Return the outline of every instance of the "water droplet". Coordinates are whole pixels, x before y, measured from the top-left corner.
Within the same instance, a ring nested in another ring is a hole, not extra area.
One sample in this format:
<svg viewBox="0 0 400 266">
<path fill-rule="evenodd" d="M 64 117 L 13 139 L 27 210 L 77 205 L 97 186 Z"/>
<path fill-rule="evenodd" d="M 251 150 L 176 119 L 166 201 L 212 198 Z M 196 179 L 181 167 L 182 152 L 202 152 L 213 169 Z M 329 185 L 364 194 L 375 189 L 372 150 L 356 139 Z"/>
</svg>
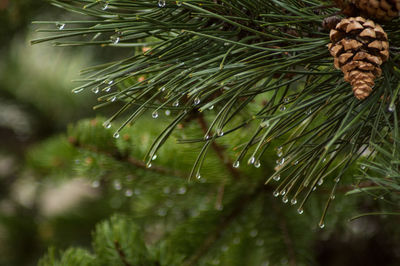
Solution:
<svg viewBox="0 0 400 266">
<path fill-rule="evenodd" d="M 107 121 L 106 120 L 103 124 L 103 125 L 106 129 L 110 129 L 111 127 L 111 123 Z"/>
<path fill-rule="evenodd" d="M 235 168 L 239 168 L 240 164 L 240 162 L 239 161 L 235 161 L 233 164 L 234 169 Z"/>
<path fill-rule="evenodd" d="M 312 113 L 312 109 L 310 108 L 304 113 L 307 115 L 313 114 Z"/>
<path fill-rule="evenodd" d="M 107 87 L 103 90 L 106 92 L 110 92 L 111 88 L 110 86 L 108 87 Z"/>
<path fill-rule="evenodd" d="M 206 135 L 204 137 L 205 140 L 209 140 L 211 137 L 212 136 Z"/>
<path fill-rule="evenodd" d="M 79 89 L 74 89 L 73 92 L 74 93 L 76 94 L 82 92 L 83 90 L 83 88 L 77 88 Z"/>
<path fill-rule="evenodd" d="M 100 92 L 98 91 L 100 91 L 98 87 L 94 87 L 93 89 L 92 87 L 92 92 L 96 94 Z"/>
<path fill-rule="evenodd" d="M 284 190 L 281 190 L 280 195 L 284 196 L 286 193 L 286 189 L 282 189 Z"/>
<path fill-rule="evenodd" d="M 277 154 L 278 157 L 280 157 L 284 154 L 283 153 L 282 151 L 278 151 Z"/>
<path fill-rule="evenodd" d="M 122 186 L 120 181 L 117 179 L 118 180 L 114 180 L 113 185 L 114 189 L 117 190 L 121 190 Z"/>
<path fill-rule="evenodd" d="M 295 165 L 296 165 L 300 162 L 296 160 L 294 164 Z"/>
<path fill-rule="evenodd" d="M 317 185 L 321 186 L 323 184 L 324 180 L 323 179 L 319 179 Z"/>
<path fill-rule="evenodd" d="M 365 171 L 366 167 L 365 165 L 361 165 L 360 167 L 363 171 L 364 169 Z"/>
<path fill-rule="evenodd" d="M 196 176 L 197 179 L 201 179 L 201 174 L 199 173 L 197 173 Z"/>
<path fill-rule="evenodd" d="M 212 110 L 214 109 L 214 105 L 211 106 L 207 109 Z"/>
<path fill-rule="evenodd" d="M 256 229 L 252 229 L 254 230 L 250 231 L 250 236 L 252 237 L 256 237 L 258 235 L 258 231 Z"/>
<path fill-rule="evenodd" d="M 249 164 L 254 164 L 255 162 L 255 157 L 253 156 L 249 158 L 248 163 Z"/>
<path fill-rule="evenodd" d="M 112 80 L 106 80 L 105 83 L 109 84 L 107 85 L 111 85 L 115 82 Z"/>
<path fill-rule="evenodd" d="M 133 193 L 134 192 L 130 189 L 127 189 L 125 192 L 125 196 L 128 197 L 132 197 Z"/>
<path fill-rule="evenodd" d="M 292 199 L 291 200 L 291 205 L 293 205 L 297 204 L 297 200 L 298 199 L 294 198 Z"/>
<path fill-rule="evenodd" d="M 180 189 L 179 187 L 178 194 L 184 195 L 182 194 L 185 194 L 187 190 L 186 187 L 181 187 Z"/>
<path fill-rule="evenodd" d="M 393 103 L 391 103 L 388 108 L 389 113 L 390 112 L 394 112 L 396 108 L 395 104 Z"/>
<path fill-rule="evenodd" d="M 163 92 L 167 89 L 165 87 L 161 87 L 159 90 L 162 92 Z"/>
<path fill-rule="evenodd" d="M 174 101 L 172 105 L 175 107 L 178 107 L 179 105 L 179 100 L 175 100 L 177 101 Z"/>
<path fill-rule="evenodd" d="M 170 110 L 166 110 L 165 113 L 166 116 L 168 116 L 172 113 L 171 112 Z"/>
<path fill-rule="evenodd" d="M 92 182 L 91 186 L 94 188 L 98 188 L 100 186 L 100 182 L 97 180 L 96 180 Z"/>
<path fill-rule="evenodd" d="M 220 138 L 221 137 L 224 135 L 224 132 L 220 129 L 218 129 L 217 134 Z"/>
<path fill-rule="evenodd" d="M 275 197 L 278 197 L 280 195 L 279 191 L 275 190 L 273 193 L 274 198 Z"/>
<path fill-rule="evenodd" d="M 156 119 L 157 117 L 158 119 L 158 115 L 159 116 L 157 111 L 154 111 L 152 114 L 152 118 Z"/>
<path fill-rule="evenodd" d="M 291 98 L 288 97 L 284 98 L 283 102 L 286 103 L 287 103 L 291 100 L 289 99 Z"/>
<path fill-rule="evenodd" d="M 166 5 L 166 1 L 164 0 L 159 0 L 158 2 L 158 6 L 161 8 L 165 7 Z"/>
<path fill-rule="evenodd" d="M 107 10 L 109 5 L 109 4 L 110 3 L 106 2 L 103 4 L 101 9 L 103 10 Z"/>
<path fill-rule="evenodd" d="M 283 165 L 285 161 L 285 159 L 283 156 L 279 161 L 278 165 Z"/>
<path fill-rule="evenodd" d="M 334 179 L 334 182 L 339 183 L 340 179 L 341 178 L 337 177 Z"/>
<path fill-rule="evenodd" d="M 164 194 L 169 194 L 170 192 L 170 187 L 165 187 L 163 190 Z"/>
<path fill-rule="evenodd" d="M 152 164 L 151 163 L 147 163 L 146 166 L 146 168 L 151 168 L 152 166 Z"/>
<path fill-rule="evenodd" d="M 180 1 L 176 1 L 176 5 L 178 6 L 182 6 L 182 2 Z"/>
<path fill-rule="evenodd" d="M 277 175 L 273 177 L 273 180 L 278 181 L 280 180 L 280 175 Z"/>
<path fill-rule="evenodd" d="M 286 106 L 285 105 L 281 105 L 279 109 L 281 111 L 285 111 L 286 110 Z"/>
<path fill-rule="evenodd" d="M 157 213 L 159 216 L 166 216 L 167 212 L 168 211 L 164 208 L 162 208 L 158 210 Z"/>
<path fill-rule="evenodd" d="M 198 105 L 200 102 L 201 101 L 199 97 L 196 97 L 193 102 L 195 104 L 193 105 Z"/>
<path fill-rule="evenodd" d="M 316 189 L 316 186 L 314 186 L 312 190 L 313 191 L 317 190 Z"/>
<path fill-rule="evenodd" d="M 321 223 L 320 221 L 319 226 L 322 230 L 325 226 L 326 225 L 322 222 Z"/>
<path fill-rule="evenodd" d="M 120 136 L 121 135 L 117 132 L 116 131 L 113 135 L 114 138 L 119 138 Z"/>
<path fill-rule="evenodd" d="M 111 42 L 114 44 L 118 44 L 120 40 L 120 37 L 115 35 L 112 35 L 110 38 Z"/>
<path fill-rule="evenodd" d="M 153 161 L 157 159 L 157 155 L 155 153 L 152 158 Z"/>
<path fill-rule="evenodd" d="M 335 199 L 335 195 L 331 195 L 330 197 L 333 201 Z"/>
<path fill-rule="evenodd" d="M 326 162 L 326 158 L 325 157 L 322 161 L 322 163 L 325 163 Z"/>
<path fill-rule="evenodd" d="M 288 198 L 289 197 L 285 196 L 282 198 L 282 202 L 286 204 L 287 202 L 288 204 Z"/>
<path fill-rule="evenodd" d="M 63 30 L 64 29 L 66 24 L 64 23 L 57 22 L 56 25 L 56 26 L 59 30 Z"/>
<path fill-rule="evenodd" d="M 115 102 L 117 98 L 118 97 L 114 96 L 110 99 L 111 102 Z"/>
<path fill-rule="evenodd" d="M 258 160 L 254 163 L 254 167 L 259 168 L 261 165 L 260 161 Z"/>
<path fill-rule="evenodd" d="M 298 208 L 300 209 L 297 209 L 298 214 L 303 214 L 304 211 L 303 208 Z"/>
</svg>

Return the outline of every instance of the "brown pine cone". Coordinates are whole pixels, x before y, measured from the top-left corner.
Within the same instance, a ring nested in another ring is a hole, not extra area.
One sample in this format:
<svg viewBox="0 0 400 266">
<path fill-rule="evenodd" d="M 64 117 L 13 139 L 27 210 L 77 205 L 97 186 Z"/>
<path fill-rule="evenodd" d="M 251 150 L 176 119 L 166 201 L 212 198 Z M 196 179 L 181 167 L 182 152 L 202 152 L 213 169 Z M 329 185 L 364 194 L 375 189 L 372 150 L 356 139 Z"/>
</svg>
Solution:
<svg viewBox="0 0 400 266">
<path fill-rule="evenodd" d="M 343 13 L 349 16 L 353 16 L 360 15 L 370 18 L 389 21 L 399 16 L 400 14 L 400 0 L 334 0 L 338 7 L 341 8 Z"/>
<path fill-rule="evenodd" d="M 334 64 L 337 69 L 341 69 L 344 74 L 344 79 L 352 85 L 354 94 L 357 99 L 362 100 L 369 96 L 374 85 L 374 79 L 380 76 L 382 71 L 380 65 L 389 58 L 389 47 L 388 38 L 382 27 L 371 20 L 368 20 L 361 17 L 351 17 L 344 19 L 336 25 L 336 28 L 331 30 L 330 35 L 331 42 L 328 46 L 330 52 L 334 59 Z"/>
</svg>

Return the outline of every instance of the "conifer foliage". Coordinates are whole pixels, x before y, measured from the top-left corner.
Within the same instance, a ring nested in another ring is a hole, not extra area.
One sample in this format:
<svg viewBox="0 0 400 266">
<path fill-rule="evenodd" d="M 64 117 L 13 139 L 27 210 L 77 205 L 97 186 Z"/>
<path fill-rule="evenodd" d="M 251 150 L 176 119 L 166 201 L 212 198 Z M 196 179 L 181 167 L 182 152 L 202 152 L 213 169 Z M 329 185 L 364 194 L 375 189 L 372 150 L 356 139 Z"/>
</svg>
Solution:
<svg viewBox="0 0 400 266">
<path fill-rule="evenodd" d="M 82 0 L 51 0 L 51 4 L 82 15 L 82 20 L 66 21 L 38 21 L 43 37 L 33 40 L 34 44 L 51 41 L 56 46 L 93 45 L 117 49 L 126 57 L 82 70 L 81 84 L 72 91 L 78 93 L 93 93 L 99 102 L 94 108 L 112 107 L 115 111 L 103 124 L 122 145 L 122 136 L 146 122 L 164 126 L 153 139 L 144 157 L 147 168 L 156 169 L 153 161 L 163 153 L 163 145 L 169 145 L 172 138 L 183 144 L 200 148 L 196 158 L 191 159 L 192 170 L 185 175 L 193 180 L 202 180 L 202 172 L 212 160 L 220 160 L 228 177 L 214 179 L 220 183 L 219 195 L 227 194 L 227 204 L 220 216 L 205 213 L 183 225 L 160 246 L 150 250 L 137 243 L 139 252 L 125 253 L 124 248 L 132 241 L 113 226 L 114 222 L 130 228 L 129 222 L 120 218 L 98 226 L 101 236 L 95 235 L 94 248 L 98 256 L 109 253 L 110 264 L 117 265 L 112 258 L 118 258 L 122 265 L 152 265 L 149 261 L 158 261 L 159 265 L 194 265 L 199 261 L 208 264 L 211 244 L 219 239 L 225 227 L 249 205 L 256 201 L 269 202 L 264 192 L 296 205 L 298 213 L 303 213 L 305 204 L 309 201 L 315 208 L 311 193 L 321 186 L 327 191 L 319 225 L 322 229 L 327 211 L 343 178 L 354 170 L 355 163 L 360 160 L 375 171 L 373 160 L 386 161 L 398 152 L 397 123 L 400 82 L 400 31 L 398 17 L 382 23 L 380 28 L 367 17 L 361 22 L 354 19 L 364 29 L 374 29 L 375 37 L 350 35 L 355 41 L 361 38 L 377 38 L 387 45 L 378 51 L 383 55 L 375 56 L 375 50 L 360 60 L 376 60 L 371 71 L 365 74 L 367 62 L 356 66 L 363 76 L 355 79 L 352 70 L 346 71 L 347 77 L 335 68 L 331 55 L 339 56 L 335 63 L 342 68 L 349 58 L 344 56 L 355 47 L 338 51 L 334 50 L 338 41 L 348 39 L 347 32 L 330 35 L 335 46 L 327 47 L 330 42 L 329 30 L 323 28 L 323 21 L 341 11 L 331 1 L 259 0 L 194 0 L 182 1 L 152 0 Z M 252 182 L 244 181 L 240 173 L 253 165 L 256 169 L 269 162 L 274 148 L 277 155 L 273 173 L 258 173 Z M 239 240 L 229 233 L 223 236 L 232 244 L 254 236 L 254 247 L 261 247 L 265 238 L 256 238 L 263 220 L 254 218 L 254 223 Z M 376 179 L 363 176 L 357 183 L 361 187 L 357 192 L 364 191 L 366 186 L 376 186 Z M 377 182 L 390 194 L 398 191 L 396 177 L 388 183 Z M 206 224 L 213 233 L 189 230 L 191 223 Z M 299 251 L 286 237 L 290 264 Z M 183 243 L 182 235 L 196 234 L 198 242 Z M 281 226 L 282 231 L 288 233 L 287 225 L 279 221 L 270 221 L 270 226 Z M 97 248 L 98 239 L 110 241 L 104 251 Z M 264 175 L 268 175 L 267 182 L 278 181 L 276 186 L 264 186 Z M 74 250 L 65 252 L 61 260 L 68 260 L 70 254 L 83 252 Z M 254 207 L 251 218 L 261 214 L 266 210 Z M 168 116 L 166 124 L 156 122 L 164 113 Z M 80 143 L 78 134 L 71 142 L 79 147 Z M 181 255 L 168 258 L 169 249 Z M 83 257 L 90 266 L 91 256 L 86 253 Z M 119 151 L 115 158 L 129 158 Z M 126 146 L 118 146 L 121 150 L 132 151 Z M 285 217 L 277 208 L 277 217 Z M 279 261 L 270 253 L 269 260 Z M 352 84 L 357 98 L 352 95 Z M 392 147 L 395 152 L 384 152 Z M 243 191 L 234 197 L 235 191 Z M 228 250 L 236 250 L 234 245 Z"/>
</svg>

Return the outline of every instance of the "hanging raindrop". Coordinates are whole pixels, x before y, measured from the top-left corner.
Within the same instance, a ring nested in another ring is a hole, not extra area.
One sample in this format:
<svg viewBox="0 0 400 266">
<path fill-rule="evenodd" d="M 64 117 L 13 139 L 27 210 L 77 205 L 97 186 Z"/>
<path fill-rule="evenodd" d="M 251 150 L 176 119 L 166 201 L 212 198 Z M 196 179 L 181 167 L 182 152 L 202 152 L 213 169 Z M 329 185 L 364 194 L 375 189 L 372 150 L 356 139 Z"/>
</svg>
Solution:
<svg viewBox="0 0 400 266">
<path fill-rule="evenodd" d="M 94 87 L 93 89 L 92 87 L 92 92 L 96 94 L 100 92 L 98 91 L 100 91 L 98 87 Z"/>
<path fill-rule="evenodd" d="M 281 111 L 285 111 L 286 110 L 286 106 L 282 105 L 281 105 L 279 109 Z"/>
<path fill-rule="evenodd" d="M 259 160 L 258 160 L 254 163 L 254 167 L 259 168 L 261 165 Z"/>
<path fill-rule="evenodd" d="M 64 23 L 57 22 L 56 25 L 56 26 L 59 30 L 63 30 L 64 29 L 66 24 Z"/>
<path fill-rule="evenodd" d="M 322 230 L 325 226 L 326 225 L 322 222 L 321 223 L 320 221 L 319 226 Z"/>
<path fill-rule="evenodd" d="M 297 204 L 297 200 L 298 199 L 294 198 L 292 199 L 291 200 L 291 205 L 293 205 Z"/>
<path fill-rule="evenodd" d="M 105 92 L 109 92 L 111 89 L 110 85 L 108 88 L 107 86 L 104 90 Z"/>
<path fill-rule="evenodd" d="M 394 112 L 396 108 L 395 104 L 393 103 L 391 103 L 388 108 L 389 113 L 390 112 Z"/>
<path fill-rule="evenodd" d="M 110 99 L 111 102 L 115 102 L 117 98 L 118 97 L 114 96 Z"/>
<path fill-rule="evenodd" d="M 286 204 L 287 202 L 288 204 L 288 198 L 289 197 L 285 196 L 282 198 L 282 202 Z"/>
<path fill-rule="evenodd" d="M 303 208 L 300 208 L 297 210 L 298 214 L 303 214 L 304 211 Z"/>
<path fill-rule="evenodd" d="M 168 116 L 172 113 L 171 112 L 170 110 L 166 110 L 165 113 L 166 116 Z"/>
<path fill-rule="evenodd" d="M 119 138 L 120 136 L 121 135 L 117 132 L 115 132 L 113 136 L 115 138 Z"/>
<path fill-rule="evenodd" d="M 280 157 L 283 155 L 283 151 L 281 150 L 277 152 L 277 156 Z"/>
<path fill-rule="evenodd" d="M 278 181 L 280 180 L 280 175 L 277 175 L 273 177 L 273 180 Z"/>
<path fill-rule="evenodd" d="M 111 127 L 111 123 L 107 121 L 106 120 L 103 124 L 103 125 L 106 129 L 110 129 Z"/>
<path fill-rule="evenodd" d="M 179 105 L 179 100 L 175 100 L 177 101 L 174 101 L 172 105 L 175 107 L 178 107 Z"/>
<path fill-rule="evenodd" d="M 182 2 L 180 1 L 176 1 L 176 5 L 178 6 L 182 6 Z"/>
<path fill-rule="evenodd" d="M 280 191 L 275 190 L 273 193 L 274 198 L 275 197 L 278 197 L 280 193 L 278 192 Z"/>
<path fill-rule="evenodd" d="M 101 9 L 103 10 L 107 10 L 109 5 L 109 3 L 107 2 L 105 2 L 102 7 Z"/>
<path fill-rule="evenodd" d="M 364 165 L 362 165 L 360 166 L 361 170 L 365 170 L 366 168 L 366 166 Z"/>
<path fill-rule="evenodd" d="M 151 163 L 147 163 L 146 166 L 146 168 L 151 168 L 152 166 L 152 164 Z"/>
<path fill-rule="evenodd" d="M 201 179 L 201 177 L 200 173 L 197 173 L 196 176 L 197 179 Z"/>
<path fill-rule="evenodd" d="M 249 164 L 254 164 L 255 162 L 255 157 L 253 156 L 249 158 L 248 163 Z"/>
<path fill-rule="evenodd" d="M 159 0 L 158 2 L 158 6 L 161 8 L 165 7 L 166 5 L 166 1 L 164 0 Z"/>
<path fill-rule="evenodd" d="M 318 180 L 318 181 L 317 185 L 321 186 L 323 183 L 324 181 L 325 180 L 322 179 Z"/>
<path fill-rule="evenodd" d="M 307 115 L 313 114 L 312 113 L 312 109 L 310 108 L 304 113 Z"/>
<path fill-rule="evenodd" d="M 155 153 L 152 158 L 153 161 L 157 159 L 157 155 Z"/>
<path fill-rule="evenodd" d="M 295 161 L 294 165 L 297 165 L 299 162 L 300 161 Z"/>
<path fill-rule="evenodd" d="M 211 106 L 207 109 L 212 110 L 214 109 L 214 105 Z"/>
<path fill-rule="evenodd" d="M 286 103 L 287 103 L 291 100 L 289 99 L 291 98 L 288 97 L 284 98 L 283 102 Z"/>
<path fill-rule="evenodd" d="M 163 92 L 167 89 L 165 87 L 161 87 L 160 90 L 162 92 Z"/>
<path fill-rule="evenodd" d="M 220 129 L 219 128 L 217 134 L 220 138 L 221 137 L 224 135 L 224 132 Z"/>
<path fill-rule="evenodd" d="M 240 162 L 239 161 L 235 161 L 233 164 L 234 169 L 235 168 L 239 168 L 240 164 Z"/>
<path fill-rule="evenodd" d="M 281 190 L 280 195 L 284 196 L 286 193 L 286 189 L 282 189 L 284 190 Z"/>
<path fill-rule="evenodd" d="M 156 119 L 157 117 L 158 119 L 158 112 L 156 111 L 155 110 L 152 114 L 152 118 Z"/>
<path fill-rule="evenodd" d="M 110 38 L 111 42 L 114 44 L 118 44 L 120 40 L 120 37 L 115 35 L 112 35 Z"/>
<path fill-rule="evenodd" d="M 200 102 L 200 98 L 198 97 L 196 97 L 193 102 L 195 104 L 193 105 L 198 105 Z"/>
<path fill-rule="evenodd" d="M 285 160 L 285 158 L 283 157 L 278 161 L 278 165 L 280 165 L 280 166 L 284 164 Z"/>
</svg>

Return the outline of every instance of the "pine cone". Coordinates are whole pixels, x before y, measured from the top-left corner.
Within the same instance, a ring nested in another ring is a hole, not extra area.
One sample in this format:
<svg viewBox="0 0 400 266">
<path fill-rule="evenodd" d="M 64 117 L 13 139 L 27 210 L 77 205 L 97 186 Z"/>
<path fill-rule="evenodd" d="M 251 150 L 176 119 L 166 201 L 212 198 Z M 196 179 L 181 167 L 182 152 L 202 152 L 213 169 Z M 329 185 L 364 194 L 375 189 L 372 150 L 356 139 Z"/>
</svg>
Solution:
<svg viewBox="0 0 400 266">
<path fill-rule="evenodd" d="M 352 85 L 354 94 L 357 99 L 362 100 L 369 96 L 374 85 L 374 79 L 380 76 L 382 71 L 380 65 L 389 58 L 389 47 L 388 38 L 382 27 L 371 20 L 367 20 L 361 17 L 350 17 L 342 20 L 336 26 L 336 28 L 331 30 L 330 35 L 331 42 L 328 46 L 330 52 L 334 59 L 334 64 L 337 69 L 341 69 L 344 74 L 344 79 Z"/>
<path fill-rule="evenodd" d="M 340 9 L 341 8 L 343 13 L 349 16 L 361 15 L 365 16 L 369 18 L 373 18 L 381 20 L 391 20 L 396 17 L 400 16 L 400 0 L 334 0 Z"/>
<path fill-rule="evenodd" d="M 367 16 L 371 18 L 375 18 L 383 20 L 390 20 L 394 18 L 399 16 L 400 8 L 400 0 L 352 0 L 355 5 L 361 10 L 364 11 Z"/>
</svg>

